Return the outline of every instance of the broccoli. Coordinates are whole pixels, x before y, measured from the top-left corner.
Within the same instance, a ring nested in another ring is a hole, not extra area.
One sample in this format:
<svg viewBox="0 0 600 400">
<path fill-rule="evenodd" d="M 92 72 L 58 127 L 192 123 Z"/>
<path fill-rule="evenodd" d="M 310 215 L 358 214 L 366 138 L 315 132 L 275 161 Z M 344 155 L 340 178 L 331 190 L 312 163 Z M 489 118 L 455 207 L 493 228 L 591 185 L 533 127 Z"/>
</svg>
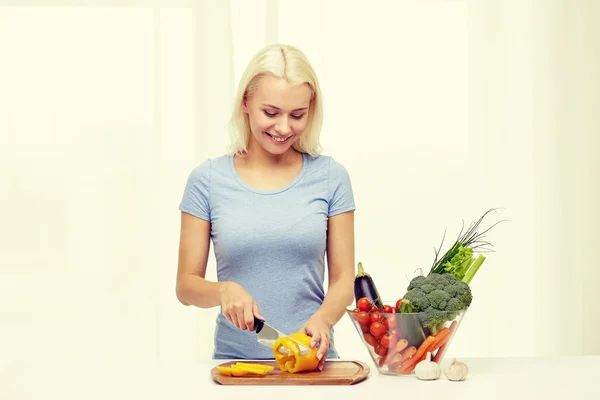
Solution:
<svg viewBox="0 0 600 400">
<path fill-rule="evenodd" d="M 407 292 L 415 287 L 419 287 L 422 286 L 422 285 L 426 279 L 426 277 L 421 275 L 419 275 L 411 280 L 407 289 Z"/>
<path fill-rule="evenodd" d="M 446 292 L 440 289 L 436 289 L 427 296 L 430 302 L 430 306 L 438 310 L 445 310 L 447 302 L 451 299 L 451 296 Z"/>
<path fill-rule="evenodd" d="M 447 314 L 440 310 L 430 307 L 425 310 L 419 314 L 419 318 L 423 327 L 429 328 L 432 335 L 436 334 L 440 325 L 444 323 L 448 320 Z"/>
<path fill-rule="evenodd" d="M 408 286 L 407 291 L 403 298 L 402 306 L 399 312 L 410 312 L 419 313 L 419 317 L 423 327 L 429 328 L 431 334 L 435 335 L 445 322 L 449 320 L 454 319 L 458 311 L 463 310 L 470 306 L 472 299 L 472 294 L 469 286 L 466 282 L 458 281 L 452 274 L 442 274 L 432 273 L 427 276 L 418 276 L 412 279 Z"/>
</svg>

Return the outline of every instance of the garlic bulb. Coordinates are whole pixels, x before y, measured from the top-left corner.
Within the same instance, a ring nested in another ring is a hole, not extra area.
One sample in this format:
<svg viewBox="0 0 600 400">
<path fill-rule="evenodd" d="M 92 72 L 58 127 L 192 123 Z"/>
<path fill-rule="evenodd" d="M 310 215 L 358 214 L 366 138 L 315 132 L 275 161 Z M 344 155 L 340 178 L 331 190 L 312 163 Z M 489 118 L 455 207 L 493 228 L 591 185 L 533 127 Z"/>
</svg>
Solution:
<svg viewBox="0 0 600 400">
<path fill-rule="evenodd" d="M 435 380 L 439 378 L 441 374 L 441 370 L 439 365 L 435 362 L 431 361 L 431 353 L 427 351 L 426 359 L 425 359 L 417 364 L 414 370 L 416 375 L 418 379 L 423 380 Z"/>
<path fill-rule="evenodd" d="M 461 381 L 465 379 L 468 373 L 468 368 L 466 364 L 459 362 L 454 359 L 453 362 L 446 367 L 445 372 L 446 377 L 451 381 Z"/>
</svg>

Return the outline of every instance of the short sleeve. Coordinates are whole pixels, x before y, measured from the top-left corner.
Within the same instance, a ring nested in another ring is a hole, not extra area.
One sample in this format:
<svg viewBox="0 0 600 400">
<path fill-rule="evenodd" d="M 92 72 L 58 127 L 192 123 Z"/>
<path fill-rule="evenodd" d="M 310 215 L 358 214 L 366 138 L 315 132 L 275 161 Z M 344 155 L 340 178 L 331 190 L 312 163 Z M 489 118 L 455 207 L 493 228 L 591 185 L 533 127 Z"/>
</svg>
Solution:
<svg viewBox="0 0 600 400">
<path fill-rule="evenodd" d="M 329 217 L 346 212 L 355 210 L 355 206 L 352 186 L 349 174 L 346 168 L 341 164 L 332 158 L 330 159 L 329 176 L 329 190 L 330 196 L 328 214 Z"/>
<path fill-rule="evenodd" d="M 210 159 L 206 161 L 194 168 L 188 177 L 179 209 L 180 210 L 205 220 L 210 221 L 210 188 L 211 168 Z"/>
</svg>

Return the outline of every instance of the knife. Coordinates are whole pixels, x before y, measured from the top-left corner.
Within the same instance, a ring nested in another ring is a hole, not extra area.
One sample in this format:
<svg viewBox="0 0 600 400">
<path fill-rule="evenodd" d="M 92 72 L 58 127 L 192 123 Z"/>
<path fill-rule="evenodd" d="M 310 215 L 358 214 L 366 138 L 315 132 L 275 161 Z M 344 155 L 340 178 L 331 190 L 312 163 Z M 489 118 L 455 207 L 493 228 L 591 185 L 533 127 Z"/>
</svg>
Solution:
<svg viewBox="0 0 600 400">
<path fill-rule="evenodd" d="M 258 337 L 258 342 L 272 349 L 275 343 L 279 338 L 286 337 L 288 338 L 297 344 L 302 355 L 306 354 L 311 352 L 313 350 L 308 347 L 294 339 L 270 326 L 266 322 L 255 317 L 254 320 L 255 331 Z M 282 347 L 278 347 L 280 352 L 289 354 L 289 350 Z"/>
</svg>

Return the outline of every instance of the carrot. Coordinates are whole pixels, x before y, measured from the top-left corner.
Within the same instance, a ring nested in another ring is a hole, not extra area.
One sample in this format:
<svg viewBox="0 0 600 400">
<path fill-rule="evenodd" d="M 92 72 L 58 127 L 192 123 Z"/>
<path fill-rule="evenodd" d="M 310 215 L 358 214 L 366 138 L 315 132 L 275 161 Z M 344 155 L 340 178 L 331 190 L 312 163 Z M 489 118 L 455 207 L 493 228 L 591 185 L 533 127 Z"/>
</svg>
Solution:
<svg viewBox="0 0 600 400">
<path fill-rule="evenodd" d="M 457 324 L 457 320 L 454 320 L 451 324 L 449 328 L 450 334 L 446 336 L 446 337 L 444 341 L 439 343 L 439 348 L 432 360 L 434 362 L 438 363 L 440 360 L 446 349 L 447 344 L 452 334 L 456 328 Z"/>
<path fill-rule="evenodd" d="M 451 324 L 449 328 L 449 329 L 452 333 L 456 328 L 457 324 L 457 320 L 454 320 Z"/>
<path fill-rule="evenodd" d="M 407 339 L 402 339 L 397 342 L 397 343 L 393 348 L 387 355 L 388 359 L 401 352 L 407 347 L 408 343 Z"/>
<path fill-rule="evenodd" d="M 431 345 L 435 340 L 435 336 L 430 335 L 422 342 L 417 351 L 412 357 L 402 364 L 398 370 L 398 373 L 402 373 L 407 374 L 415 367 L 417 363 L 426 357 L 426 353 Z"/>
<path fill-rule="evenodd" d="M 433 345 L 431 347 L 429 350 L 432 354 L 437 350 L 447 343 L 449 339 L 452 336 L 449 334 L 447 335 L 446 335 Z"/>
<path fill-rule="evenodd" d="M 417 351 L 417 349 L 415 346 L 411 346 L 402 352 L 402 356 L 401 361 L 403 363 L 407 360 L 411 358 Z"/>
<path fill-rule="evenodd" d="M 417 350 L 415 346 L 410 346 L 404 350 L 399 353 L 395 354 L 392 358 L 388 358 L 388 369 L 390 370 L 395 369 L 408 359 L 415 354 Z"/>
<path fill-rule="evenodd" d="M 441 342 L 446 338 L 450 336 L 451 332 L 448 328 L 442 328 L 435 336 L 435 340 L 430 346 L 427 351 L 432 353 L 433 354 L 436 349 L 439 348 Z"/>
</svg>

